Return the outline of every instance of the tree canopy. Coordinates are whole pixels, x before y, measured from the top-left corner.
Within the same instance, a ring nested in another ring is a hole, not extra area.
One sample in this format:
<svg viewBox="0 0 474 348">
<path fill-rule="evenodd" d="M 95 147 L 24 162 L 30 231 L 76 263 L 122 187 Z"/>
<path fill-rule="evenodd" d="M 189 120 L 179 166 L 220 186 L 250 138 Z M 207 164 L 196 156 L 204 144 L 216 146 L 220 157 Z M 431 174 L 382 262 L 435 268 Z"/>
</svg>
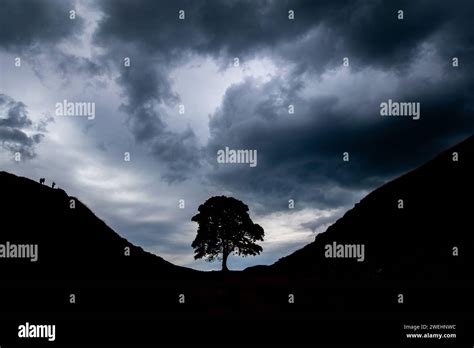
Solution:
<svg viewBox="0 0 474 348">
<path fill-rule="evenodd" d="M 231 197 L 220 196 L 210 198 L 198 208 L 199 213 L 192 218 L 192 221 L 199 223 L 197 235 L 192 244 L 195 254 L 194 259 L 206 258 L 210 262 L 221 256 L 222 258 L 222 270 L 227 272 L 227 259 L 232 251 L 240 256 L 257 255 L 263 250 L 261 246 L 257 245 L 255 241 L 263 241 L 264 231 L 260 225 L 253 223 L 248 213 L 249 207 L 241 201 Z"/>
</svg>

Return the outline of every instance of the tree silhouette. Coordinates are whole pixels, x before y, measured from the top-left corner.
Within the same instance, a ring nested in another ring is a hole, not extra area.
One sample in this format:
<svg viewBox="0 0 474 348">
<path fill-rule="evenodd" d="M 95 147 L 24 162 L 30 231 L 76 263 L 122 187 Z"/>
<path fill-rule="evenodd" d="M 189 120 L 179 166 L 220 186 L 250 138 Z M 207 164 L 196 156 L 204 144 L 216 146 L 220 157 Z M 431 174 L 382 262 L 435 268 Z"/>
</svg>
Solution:
<svg viewBox="0 0 474 348">
<path fill-rule="evenodd" d="M 200 205 L 198 209 L 199 213 L 191 219 L 199 224 L 197 235 L 192 244 L 195 253 L 194 258 L 199 259 L 205 257 L 209 262 L 213 261 L 220 255 L 222 255 L 222 271 L 227 271 L 227 261 L 228 257 L 232 251 L 241 256 L 256 255 L 262 251 L 262 247 L 254 243 L 257 241 L 263 241 L 264 231 L 260 225 L 254 224 L 248 214 L 249 209 L 247 205 L 235 198 L 223 196 L 209 198 L 204 204 Z"/>
</svg>

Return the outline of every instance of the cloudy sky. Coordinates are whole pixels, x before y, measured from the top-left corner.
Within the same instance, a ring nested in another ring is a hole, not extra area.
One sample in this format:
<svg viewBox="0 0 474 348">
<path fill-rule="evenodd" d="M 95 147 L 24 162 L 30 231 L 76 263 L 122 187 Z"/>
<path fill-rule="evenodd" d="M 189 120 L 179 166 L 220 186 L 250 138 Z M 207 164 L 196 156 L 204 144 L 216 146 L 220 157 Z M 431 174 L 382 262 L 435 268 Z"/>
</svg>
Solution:
<svg viewBox="0 0 474 348">
<path fill-rule="evenodd" d="M 229 268 L 240 269 L 256 264 L 269 264 L 308 243 L 372 189 L 431 158 L 435 154 L 473 133 L 474 89 L 474 5 L 471 0 L 459 1 L 422 0 L 412 1 L 218 0 L 178 1 L 0 0 L 0 169 L 37 180 L 42 176 L 79 198 L 126 239 L 177 264 L 200 269 L 220 269 L 220 265 L 193 260 L 192 242 L 198 228 L 191 220 L 199 205 L 213 195 L 232 195 L 250 206 L 251 217 L 265 229 L 264 253 L 256 257 L 229 259 Z M 258 165 L 217 163 L 216 152 L 223 148 L 257 150 Z M 380 116 L 380 103 L 388 101 L 420 103 L 420 118 Z M 57 115 L 56 104 L 65 101 L 95 103 L 95 119 Z M 349 161 L 343 161 L 343 152 L 349 153 Z M 294 200 L 295 207 L 290 210 L 288 200 Z M 130 161 L 124 161 L 125 153 L 130 153 Z M 179 208 L 179 200 L 184 200 L 185 208 Z"/>
</svg>

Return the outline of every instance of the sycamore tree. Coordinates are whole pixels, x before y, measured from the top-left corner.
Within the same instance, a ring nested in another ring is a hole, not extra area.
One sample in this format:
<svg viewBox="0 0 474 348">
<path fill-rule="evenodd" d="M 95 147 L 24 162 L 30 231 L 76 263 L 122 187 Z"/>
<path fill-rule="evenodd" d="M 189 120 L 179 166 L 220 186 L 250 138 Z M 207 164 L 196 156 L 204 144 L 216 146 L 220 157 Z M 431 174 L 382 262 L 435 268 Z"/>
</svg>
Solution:
<svg viewBox="0 0 474 348">
<path fill-rule="evenodd" d="M 262 247 L 256 244 L 256 241 L 263 241 L 264 231 L 260 225 L 253 223 L 248 213 L 249 209 L 247 205 L 235 198 L 223 196 L 219 196 L 210 198 L 198 208 L 199 213 L 192 218 L 192 221 L 199 223 L 197 235 L 192 244 L 195 253 L 194 258 L 197 259 L 205 258 L 210 262 L 222 257 L 222 271 L 228 271 L 227 262 L 228 257 L 232 251 L 240 256 L 257 255 L 262 251 Z"/>
</svg>

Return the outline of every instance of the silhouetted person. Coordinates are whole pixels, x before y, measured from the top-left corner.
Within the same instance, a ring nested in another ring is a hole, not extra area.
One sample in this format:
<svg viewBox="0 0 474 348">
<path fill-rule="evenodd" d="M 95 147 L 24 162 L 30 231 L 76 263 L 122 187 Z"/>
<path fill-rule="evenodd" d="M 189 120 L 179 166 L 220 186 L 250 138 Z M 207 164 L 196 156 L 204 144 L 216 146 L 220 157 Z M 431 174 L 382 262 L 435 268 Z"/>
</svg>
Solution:
<svg viewBox="0 0 474 348">
<path fill-rule="evenodd" d="M 41 183 L 39 184 L 44 184 L 45 182 L 45 178 L 40 178 L 39 182 Z"/>
<path fill-rule="evenodd" d="M 52 184 L 52 188 L 54 189 L 56 184 L 54 181 Z"/>
<path fill-rule="evenodd" d="M 231 197 L 219 196 L 221 197 L 211 197 L 203 204 L 198 207 L 199 213 L 191 219 L 199 224 L 197 235 L 191 246 L 195 249 L 195 259 L 206 257 L 210 261 L 216 259 L 222 253 L 222 271 L 228 271 L 227 264 L 227 259 L 231 252 L 244 256 L 249 255 L 257 255 L 262 251 L 262 247 L 254 243 L 257 241 L 263 241 L 264 231 L 260 225 L 253 223 L 248 213 L 249 207 L 239 200 Z"/>
</svg>

